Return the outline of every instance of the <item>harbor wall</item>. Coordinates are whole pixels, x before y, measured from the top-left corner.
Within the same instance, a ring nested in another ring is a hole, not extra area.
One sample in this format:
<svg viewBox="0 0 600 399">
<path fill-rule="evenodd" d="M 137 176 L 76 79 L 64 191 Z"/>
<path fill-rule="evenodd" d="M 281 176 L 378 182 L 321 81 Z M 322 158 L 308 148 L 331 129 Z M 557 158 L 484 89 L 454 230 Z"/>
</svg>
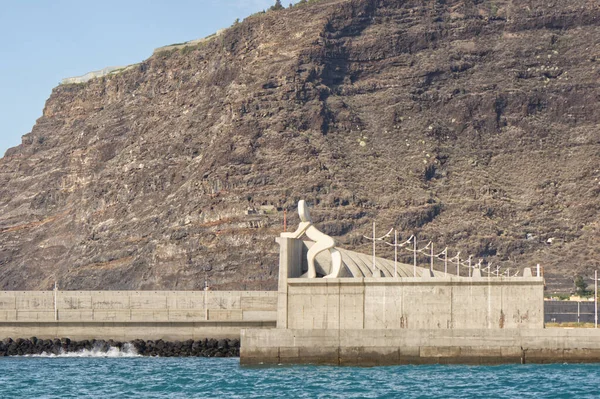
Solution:
<svg viewBox="0 0 600 399">
<path fill-rule="evenodd" d="M 0 295 L 0 338 L 27 338 L 35 336 L 39 338 L 104 339 L 125 340 L 134 339 L 152 339 L 181 340 L 207 338 L 239 338 L 241 328 L 271 328 L 276 326 L 277 302 L 277 293 L 266 291 L 2 291 Z"/>
<path fill-rule="evenodd" d="M 543 278 L 531 276 L 530 270 L 522 277 L 483 277 L 478 273 L 471 277 L 454 276 L 421 268 L 422 277 L 363 277 L 341 278 L 300 278 L 303 271 L 305 243 L 295 238 L 279 237 L 280 255 L 278 293 L 277 325 L 279 329 L 351 330 L 356 329 L 534 329 L 544 328 Z"/>
<path fill-rule="evenodd" d="M 375 330 L 298 330 L 288 329 L 242 330 L 240 361 L 242 365 L 267 364 L 315 364 L 368 366 L 406 364 L 493 364 L 518 363 L 600 362 L 600 331 L 595 329 L 572 329 L 553 328 L 549 329 L 515 329 L 505 330 L 475 329 Z"/>
<path fill-rule="evenodd" d="M 96 321 L 105 322 L 128 321 L 144 322 L 191 321 L 265 321 L 276 320 L 277 293 L 267 291 L 2 291 L 0 295 L 0 321 Z"/>
<path fill-rule="evenodd" d="M 409 277 L 370 277 L 363 273 L 364 277 L 340 278 L 301 278 L 304 269 L 305 243 L 293 238 L 279 237 L 280 257 L 277 320 L 277 328 L 260 330 L 244 329 L 241 333 L 240 360 L 242 364 L 292 364 L 305 363 L 343 365 L 368 365 L 438 363 L 478 363 L 487 364 L 512 362 L 579 361 L 600 360 L 600 342 L 598 333 L 577 332 L 572 335 L 566 330 L 544 330 L 543 277 L 532 276 L 530 268 L 524 269 L 522 277 L 481 277 L 481 270 L 475 269 L 470 277 L 454 276 L 422 268 Z"/>
<path fill-rule="evenodd" d="M 0 322 L 0 339 L 10 338 L 14 339 L 35 337 L 41 339 L 68 338 L 72 340 L 112 340 L 126 342 L 138 339 L 145 340 L 184 341 L 189 340 L 198 340 L 207 338 L 216 339 L 239 339 L 241 330 L 245 328 L 262 329 L 275 327 L 275 322 L 229 321 L 187 322 L 63 322 Z"/>
<path fill-rule="evenodd" d="M 278 313 L 287 315 L 279 327 L 293 329 L 464 329 L 535 329 L 544 327 L 543 279 L 531 277 L 497 278 L 435 277 L 425 278 L 403 278 L 287 279 L 287 298 L 279 305 L 287 307 Z"/>
</svg>

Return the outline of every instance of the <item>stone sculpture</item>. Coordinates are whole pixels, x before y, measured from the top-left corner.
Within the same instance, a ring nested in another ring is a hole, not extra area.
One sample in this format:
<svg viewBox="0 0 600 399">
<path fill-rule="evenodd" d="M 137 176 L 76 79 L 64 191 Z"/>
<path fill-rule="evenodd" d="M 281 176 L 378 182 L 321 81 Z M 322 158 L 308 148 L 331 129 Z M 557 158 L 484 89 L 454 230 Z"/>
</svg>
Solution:
<svg viewBox="0 0 600 399">
<path fill-rule="evenodd" d="M 312 223 L 307 204 L 304 200 L 300 200 L 298 204 L 298 211 L 301 222 L 296 231 L 287 233 L 281 233 L 281 237 L 294 238 L 298 239 L 305 234 L 309 239 L 314 241 L 307 254 L 308 269 L 307 278 L 316 278 L 315 258 L 320 253 L 326 250 L 330 251 L 332 263 L 330 273 L 323 278 L 336 278 L 340 276 L 342 261 L 341 253 L 335 247 L 335 240 L 331 237 L 318 230 Z"/>
</svg>

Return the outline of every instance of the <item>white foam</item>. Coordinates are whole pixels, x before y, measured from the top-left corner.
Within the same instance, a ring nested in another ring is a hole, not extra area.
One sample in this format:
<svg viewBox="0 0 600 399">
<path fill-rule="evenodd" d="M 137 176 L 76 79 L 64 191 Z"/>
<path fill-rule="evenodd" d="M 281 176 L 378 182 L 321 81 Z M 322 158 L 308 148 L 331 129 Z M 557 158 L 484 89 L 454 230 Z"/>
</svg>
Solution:
<svg viewBox="0 0 600 399">
<path fill-rule="evenodd" d="M 25 355 L 25 357 L 36 357 L 53 358 L 57 357 L 74 358 L 86 358 L 90 357 L 107 358 L 121 358 L 142 357 L 137 352 L 134 346 L 130 343 L 125 343 L 121 349 L 111 346 L 107 351 L 103 351 L 99 348 L 93 348 L 90 350 L 85 349 L 75 352 L 66 352 L 62 350 L 57 354 L 43 352 L 42 354 L 30 355 Z"/>
</svg>

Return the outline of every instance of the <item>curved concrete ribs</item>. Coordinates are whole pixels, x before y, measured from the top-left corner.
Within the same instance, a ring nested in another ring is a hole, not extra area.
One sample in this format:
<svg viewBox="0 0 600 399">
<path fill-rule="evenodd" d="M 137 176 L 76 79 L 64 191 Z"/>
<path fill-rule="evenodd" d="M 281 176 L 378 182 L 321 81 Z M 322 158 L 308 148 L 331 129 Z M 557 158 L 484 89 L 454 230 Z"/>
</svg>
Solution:
<svg viewBox="0 0 600 399">
<path fill-rule="evenodd" d="M 372 277 L 372 255 L 364 254 L 339 248 L 342 258 L 342 266 L 345 266 L 349 272 L 353 277 Z M 383 277 L 394 277 L 394 262 L 395 261 L 377 257 L 376 260 L 376 267 L 383 273 Z M 413 277 L 414 269 L 413 265 L 397 262 L 397 277 Z M 424 270 L 429 270 L 417 266 L 417 277 L 421 277 Z"/>
<path fill-rule="evenodd" d="M 372 255 L 363 254 L 335 247 L 336 243 L 333 238 L 317 229 L 313 224 L 307 204 L 301 199 L 298 203 L 298 213 L 301 221 L 296 231 L 281 233 L 281 237 L 300 239 L 304 235 L 314 242 L 309 248 L 307 254 L 308 271 L 305 275 L 309 278 L 316 278 L 318 269 L 320 274 L 325 273 L 324 278 L 355 277 L 373 277 L 373 260 Z M 376 257 L 376 265 L 382 277 L 394 277 L 394 261 Z M 402 263 L 397 263 L 397 277 L 414 277 L 414 266 Z M 417 277 L 421 277 L 425 269 L 417 267 Z M 320 256 L 318 261 L 316 256 L 329 252 L 330 257 Z"/>
</svg>

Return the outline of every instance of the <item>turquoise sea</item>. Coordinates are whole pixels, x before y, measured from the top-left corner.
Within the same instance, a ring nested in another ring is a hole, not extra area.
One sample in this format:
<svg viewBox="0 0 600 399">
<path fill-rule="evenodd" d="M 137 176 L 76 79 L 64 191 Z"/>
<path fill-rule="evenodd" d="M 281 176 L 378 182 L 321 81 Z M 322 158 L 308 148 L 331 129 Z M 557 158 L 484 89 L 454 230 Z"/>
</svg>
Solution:
<svg viewBox="0 0 600 399">
<path fill-rule="evenodd" d="M 238 358 L 155 358 L 133 357 L 20 357 L 0 358 L 0 398 L 318 398 L 600 398 L 600 365 L 577 365 L 567 364 L 545 365 L 462 366 L 401 366 L 366 368 L 348 367 L 323 367 L 309 366 L 250 368 L 240 367 Z"/>
</svg>

